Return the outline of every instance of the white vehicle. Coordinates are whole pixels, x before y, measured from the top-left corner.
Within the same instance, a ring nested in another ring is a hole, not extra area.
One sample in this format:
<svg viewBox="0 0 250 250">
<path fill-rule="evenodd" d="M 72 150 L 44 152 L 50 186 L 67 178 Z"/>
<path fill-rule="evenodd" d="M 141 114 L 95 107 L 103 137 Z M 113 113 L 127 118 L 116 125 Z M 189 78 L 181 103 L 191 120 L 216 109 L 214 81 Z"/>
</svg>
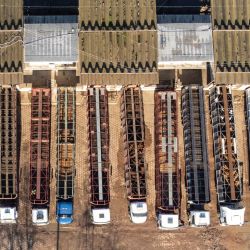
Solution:
<svg viewBox="0 0 250 250">
<path fill-rule="evenodd" d="M 225 226 L 226 225 L 237 225 L 242 226 L 244 223 L 244 218 L 245 208 L 235 208 L 228 206 L 221 206 L 220 209 L 220 221 L 221 225 Z"/>
<path fill-rule="evenodd" d="M 106 224 L 110 223 L 110 209 L 108 208 L 93 208 L 92 211 L 92 220 L 93 224 L 97 224 L 101 225 L 102 224 Z"/>
<path fill-rule="evenodd" d="M 32 220 L 33 224 L 38 225 L 47 225 L 49 223 L 48 216 L 48 210 L 47 208 L 43 209 L 33 208 L 32 211 Z"/>
<path fill-rule="evenodd" d="M 129 206 L 130 214 L 131 221 L 136 224 L 138 224 L 145 223 L 147 219 L 147 204 L 146 202 L 136 201 L 132 201 Z"/>
<path fill-rule="evenodd" d="M 0 222 L 3 223 L 16 223 L 16 222 L 18 215 L 16 208 L 17 207 L 1 207 L 0 210 Z"/>
<path fill-rule="evenodd" d="M 191 226 L 194 227 L 202 227 L 209 226 L 210 224 L 210 212 L 208 211 L 190 211 L 190 215 L 189 220 Z"/>
<path fill-rule="evenodd" d="M 167 230 L 178 229 L 179 227 L 179 215 L 177 214 L 163 214 L 159 213 L 158 216 L 157 220 L 158 224 L 158 228 L 160 229 Z"/>
</svg>

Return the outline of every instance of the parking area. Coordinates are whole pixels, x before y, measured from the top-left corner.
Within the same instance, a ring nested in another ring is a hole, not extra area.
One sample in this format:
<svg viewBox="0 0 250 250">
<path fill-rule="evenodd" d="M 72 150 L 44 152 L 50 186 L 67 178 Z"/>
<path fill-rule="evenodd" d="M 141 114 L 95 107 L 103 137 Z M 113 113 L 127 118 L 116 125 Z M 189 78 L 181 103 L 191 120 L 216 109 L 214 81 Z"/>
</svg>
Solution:
<svg viewBox="0 0 250 250">
<path fill-rule="evenodd" d="M 20 181 L 19 216 L 17 225 L 9 226 L 2 230 L 3 239 L 9 244 L 15 232 L 19 232 L 19 238 L 15 237 L 14 244 L 21 244 L 25 247 L 32 245 L 37 249 L 44 249 L 45 245 L 51 249 L 128 249 L 130 245 L 132 249 L 162 249 L 168 247 L 172 249 L 190 249 L 196 244 L 202 249 L 213 246 L 223 250 L 222 245 L 229 245 L 241 241 L 244 250 L 249 248 L 248 241 L 250 234 L 248 221 L 250 213 L 247 208 L 245 218 L 246 224 L 242 227 L 220 227 L 217 212 L 217 201 L 214 177 L 213 139 L 209 108 L 209 99 L 208 90 L 205 90 L 205 115 L 209 164 L 210 168 L 210 180 L 211 202 L 205 206 L 211 213 L 211 228 L 195 228 L 185 227 L 188 223 L 186 206 L 187 208 L 185 181 L 185 171 L 182 122 L 181 117 L 181 91 L 177 88 L 178 108 L 178 131 L 179 153 L 179 165 L 181 172 L 181 219 L 184 225 L 177 231 L 162 232 L 157 229 L 155 211 L 155 164 L 154 141 L 154 90 L 143 90 L 143 100 L 145 131 L 145 155 L 147 166 L 147 188 L 148 194 L 147 199 L 149 214 L 147 222 L 139 226 L 131 223 L 128 214 L 128 206 L 124 176 L 124 156 L 120 107 L 122 94 L 118 91 L 113 91 L 108 93 L 110 142 L 110 196 L 111 224 L 104 226 L 92 226 L 90 219 L 88 157 L 87 100 L 86 91 L 76 91 L 76 166 L 74 208 L 74 222 L 70 225 L 58 227 L 55 219 L 56 209 L 56 180 L 55 176 L 56 162 L 56 93 L 55 88 L 52 92 L 51 125 L 51 171 L 50 194 L 50 224 L 42 227 L 36 227 L 32 225 L 31 216 L 31 208 L 28 196 L 29 160 L 30 146 L 29 142 L 30 134 L 30 120 L 31 92 L 20 92 L 21 115 L 20 120 L 21 129 L 20 160 Z M 247 134 L 244 107 L 244 91 L 235 89 L 233 91 L 239 160 L 243 163 L 243 181 L 244 185 L 243 200 L 244 204 L 250 204 L 249 184 L 247 179 L 248 173 Z M 230 239 L 226 242 L 225 235 L 231 235 Z M 193 241 L 188 240 L 192 236 Z"/>
</svg>

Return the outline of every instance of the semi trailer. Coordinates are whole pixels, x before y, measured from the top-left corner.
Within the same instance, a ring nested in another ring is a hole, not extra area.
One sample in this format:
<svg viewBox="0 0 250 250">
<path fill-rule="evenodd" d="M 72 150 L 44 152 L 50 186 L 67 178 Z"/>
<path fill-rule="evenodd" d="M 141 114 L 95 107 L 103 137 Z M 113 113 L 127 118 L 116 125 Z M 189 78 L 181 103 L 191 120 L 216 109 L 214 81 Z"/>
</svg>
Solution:
<svg viewBox="0 0 250 250">
<path fill-rule="evenodd" d="M 210 89 L 210 107 L 213 130 L 214 149 L 215 159 L 215 167 L 216 185 L 219 209 L 219 216 L 221 225 L 244 225 L 244 218 L 245 208 L 242 203 L 242 171 L 240 171 L 240 166 L 237 153 L 237 144 L 235 128 L 235 123 L 233 103 L 233 98 L 231 88 L 224 85 L 219 86 L 215 86 Z"/>
<path fill-rule="evenodd" d="M 132 222 L 138 224 L 146 222 L 147 218 L 148 211 L 146 199 L 147 195 L 146 180 L 146 174 L 145 151 L 144 146 L 145 140 L 144 123 L 143 106 L 142 93 L 140 87 L 136 86 L 130 86 L 123 89 L 122 90 L 121 119 L 122 119 L 123 135 L 125 163 L 125 179 L 127 194 L 130 218 Z"/>
<path fill-rule="evenodd" d="M 207 143 L 205 122 L 204 99 L 203 86 L 192 85 L 182 88 L 182 118 L 184 134 L 185 163 L 186 167 L 186 180 L 187 194 L 189 218 L 189 222 L 191 226 L 199 227 L 200 226 L 210 226 L 210 212 L 205 209 L 205 205 L 210 202 L 209 170 L 207 152 Z"/>
<path fill-rule="evenodd" d="M 31 123 L 30 146 L 30 199 L 32 206 L 32 218 L 33 224 L 40 225 L 45 225 L 49 223 L 49 194 L 50 172 L 50 125 L 51 103 L 51 92 L 49 88 L 33 88 L 31 98 Z"/>
<path fill-rule="evenodd" d="M 88 121 L 89 155 L 89 170 L 90 176 L 91 196 L 90 200 L 91 208 L 91 216 L 93 224 L 106 224 L 110 223 L 110 213 L 109 204 L 110 200 L 109 181 L 109 132 L 108 109 L 108 96 L 105 87 L 91 87 L 87 89 L 88 93 Z"/>
<path fill-rule="evenodd" d="M 17 173 L 18 169 L 17 162 L 17 91 L 15 86 L 0 86 L 0 149 L 0 204 L 0 223 L 16 223 L 18 215 L 17 210 L 18 188 L 18 184 Z"/>
<path fill-rule="evenodd" d="M 246 119 L 248 139 L 248 151 L 247 151 L 250 156 L 250 88 L 248 87 L 245 91 L 245 99 L 246 115 Z M 248 174 L 247 178 L 249 188 L 250 186 L 250 157 L 248 157 L 248 169 L 247 169 Z"/>
<path fill-rule="evenodd" d="M 156 211 L 158 226 L 161 229 L 175 229 L 179 227 L 180 192 L 180 186 L 178 162 L 178 153 L 177 130 L 178 132 L 177 123 L 177 96 L 175 91 L 155 90 L 155 177 L 156 199 Z"/>
<path fill-rule="evenodd" d="M 57 159 L 56 182 L 56 199 L 57 197 L 56 214 L 57 222 L 60 224 L 69 224 L 73 222 L 74 181 L 75 173 L 75 104 L 75 88 L 61 87 L 57 89 Z"/>
</svg>

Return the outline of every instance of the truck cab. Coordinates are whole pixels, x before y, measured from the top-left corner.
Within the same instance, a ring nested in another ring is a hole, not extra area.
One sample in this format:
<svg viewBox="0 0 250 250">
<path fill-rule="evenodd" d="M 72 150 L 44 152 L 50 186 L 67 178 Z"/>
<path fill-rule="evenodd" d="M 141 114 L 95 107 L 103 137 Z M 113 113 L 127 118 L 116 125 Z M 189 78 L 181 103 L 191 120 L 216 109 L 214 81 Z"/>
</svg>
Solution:
<svg viewBox="0 0 250 250">
<path fill-rule="evenodd" d="M 108 208 L 92 208 L 92 223 L 95 224 L 100 224 L 98 225 L 106 224 L 110 223 L 110 209 Z"/>
<path fill-rule="evenodd" d="M 244 220 L 245 208 L 243 207 L 239 208 L 241 207 L 236 208 L 232 206 L 220 206 L 220 222 L 222 226 L 226 226 L 227 225 L 232 226 L 234 225 L 241 226 L 244 224 Z"/>
<path fill-rule="evenodd" d="M 159 213 L 157 217 L 158 228 L 163 230 L 167 230 L 178 229 L 179 227 L 179 215 L 177 214 L 169 214 Z"/>
<path fill-rule="evenodd" d="M 129 209 L 131 221 L 136 224 L 138 224 L 145 223 L 147 219 L 147 203 L 144 201 L 131 201 L 129 205 Z"/>
<path fill-rule="evenodd" d="M 193 227 L 202 227 L 209 226 L 210 224 L 210 212 L 208 211 L 203 210 L 199 211 L 195 210 L 196 211 L 190 211 L 189 220 L 190 225 Z"/>
<path fill-rule="evenodd" d="M 47 225 L 49 223 L 48 216 L 48 209 L 46 208 L 33 208 L 32 211 L 32 221 L 34 225 Z"/>
<path fill-rule="evenodd" d="M 17 207 L 1 207 L 0 210 L 0 222 L 3 223 L 16 223 L 16 222 L 18 215 L 16 208 Z"/>
<path fill-rule="evenodd" d="M 71 201 L 57 201 L 57 205 L 56 216 L 57 222 L 60 224 L 71 224 L 73 221 L 73 202 Z"/>
</svg>

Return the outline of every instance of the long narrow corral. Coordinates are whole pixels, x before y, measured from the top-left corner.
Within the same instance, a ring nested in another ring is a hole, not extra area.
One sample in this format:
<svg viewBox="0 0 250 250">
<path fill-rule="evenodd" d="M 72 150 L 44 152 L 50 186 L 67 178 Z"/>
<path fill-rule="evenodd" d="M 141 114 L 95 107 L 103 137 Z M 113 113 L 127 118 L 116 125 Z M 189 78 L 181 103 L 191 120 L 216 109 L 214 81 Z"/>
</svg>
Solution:
<svg viewBox="0 0 250 250">
<path fill-rule="evenodd" d="M 207 155 L 206 138 L 205 119 L 204 114 L 204 101 L 203 88 L 200 86 L 190 86 L 182 88 L 182 115 L 184 131 L 185 156 L 186 174 L 186 181 L 188 198 L 188 202 L 196 204 L 202 204 L 206 203 L 210 201 L 209 182 L 209 171 Z"/>
<path fill-rule="evenodd" d="M 30 151 L 31 149 L 30 158 L 30 200 L 33 205 L 44 204 L 49 203 L 49 184 L 50 178 L 49 174 L 50 170 L 50 125 L 51 93 L 50 89 L 32 88 L 31 111 L 31 132 Z"/>
<path fill-rule="evenodd" d="M 103 207 L 104 205 L 108 206 L 110 201 L 109 180 L 109 133 L 108 110 L 108 101 L 107 92 L 104 87 L 100 88 L 97 87 L 93 88 L 88 88 L 88 120 L 89 142 L 89 164 L 90 170 L 91 192 L 91 203 L 93 207 Z"/>
<path fill-rule="evenodd" d="M 144 123 L 143 108 L 142 95 L 141 91 L 139 87 L 128 87 L 123 89 L 122 94 L 122 102 L 121 107 L 122 119 L 123 135 L 125 158 L 125 173 L 127 193 L 129 199 L 131 200 L 146 199 L 147 192 L 146 191 L 146 171 L 144 142 L 145 138 L 144 131 Z"/>
<path fill-rule="evenodd" d="M 247 88 L 245 92 L 246 98 L 246 117 L 247 121 L 248 137 L 248 155 L 250 155 L 250 88 Z M 249 161 L 248 159 L 248 184 L 250 187 L 250 157 L 248 157 Z"/>
<path fill-rule="evenodd" d="M 74 185 L 75 163 L 75 104 L 75 88 L 58 88 L 57 95 L 57 169 L 56 173 L 57 181 L 57 190 L 56 194 L 58 199 L 62 199 L 64 200 L 68 199 L 73 198 L 74 194 Z"/>
<path fill-rule="evenodd" d="M 177 137 L 177 99 L 176 92 L 170 91 L 155 91 L 155 155 L 156 163 L 155 167 L 156 175 L 156 209 L 161 210 L 158 212 L 169 213 L 178 213 L 180 202 L 179 192 L 180 192 L 178 164 Z"/>
<path fill-rule="evenodd" d="M 6 86 L 0 87 L 0 103 L 1 107 L 0 114 L 0 141 L 1 145 L 0 150 L 0 155 L 1 159 L 0 164 L 0 197 L 1 201 L 14 200 L 16 199 L 18 194 L 17 187 L 17 125 L 17 96 L 16 87 L 12 86 Z"/>
<path fill-rule="evenodd" d="M 241 178 L 239 172 L 239 167 L 237 157 L 236 139 L 235 132 L 234 117 L 232 96 L 231 91 L 228 87 L 224 86 L 219 86 L 217 87 L 213 87 L 210 92 L 210 101 L 213 130 L 214 147 L 215 161 L 216 177 L 218 200 L 220 202 L 226 202 L 239 201 L 241 200 L 242 190 Z"/>
</svg>

